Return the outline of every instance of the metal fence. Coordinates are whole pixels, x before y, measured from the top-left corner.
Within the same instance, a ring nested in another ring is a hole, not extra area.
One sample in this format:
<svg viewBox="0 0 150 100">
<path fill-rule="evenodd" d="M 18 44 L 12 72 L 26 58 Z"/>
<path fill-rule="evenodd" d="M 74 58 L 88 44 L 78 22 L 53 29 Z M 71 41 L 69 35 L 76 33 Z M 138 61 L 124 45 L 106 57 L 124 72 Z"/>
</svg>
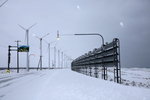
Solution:
<svg viewBox="0 0 150 100">
<path fill-rule="evenodd" d="M 71 65 L 71 69 L 74 71 L 78 71 L 77 72 L 92 76 L 93 73 L 94 75 L 94 77 L 98 78 L 99 69 L 101 66 L 102 70 L 102 78 L 105 80 L 107 80 L 108 75 L 107 74 L 107 68 L 109 67 L 113 67 L 114 69 L 114 81 L 118 83 L 121 83 L 121 73 L 120 56 L 120 44 L 119 39 L 116 38 L 115 37 L 111 43 L 108 43 L 99 48 L 94 49 L 93 51 L 89 51 L 89 52 L 79 57 L 74 60 L 73 61 Z"/>
</svg>

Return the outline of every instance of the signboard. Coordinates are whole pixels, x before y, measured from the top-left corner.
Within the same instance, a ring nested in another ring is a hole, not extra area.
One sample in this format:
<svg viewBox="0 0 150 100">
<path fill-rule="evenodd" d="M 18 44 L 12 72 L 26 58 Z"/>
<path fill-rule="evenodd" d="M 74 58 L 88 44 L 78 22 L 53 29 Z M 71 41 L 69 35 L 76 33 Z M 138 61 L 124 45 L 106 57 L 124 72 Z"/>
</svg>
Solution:
<svg viewBox="0 0 150 100">
<path fill-rule="evenodd" d="M 18 52 L 29 52 L 29 46 L 25 45 L 22 45 L 18 47 Z"/>
</svg>

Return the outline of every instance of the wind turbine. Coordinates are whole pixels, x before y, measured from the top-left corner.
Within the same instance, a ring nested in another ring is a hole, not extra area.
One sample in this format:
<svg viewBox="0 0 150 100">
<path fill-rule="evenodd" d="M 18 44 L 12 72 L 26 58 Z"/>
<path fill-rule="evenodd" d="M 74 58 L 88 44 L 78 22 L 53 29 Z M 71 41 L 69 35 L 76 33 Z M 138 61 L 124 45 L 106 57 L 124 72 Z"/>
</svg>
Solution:
<svg viewBox="0 0 150 100">
<path fill-rule="evenodd" d="M 40 40 L 40 57 L 38 65 L 38 69 L 40 66 L 40 70 L 42 70 L 42 42 L 43 38 L 44 38 L 48 35 L 50 34 L 48 32 L 47 34 L 41 37 L 39 37 L 34 34 L 34 36 Z"/>
<path fill-rule="evenodd" d="M 49 60 L 48 61 L 48 66 L 50 70 L 50 59 L 51 61 L 50 54 L 51 56 L 50 51 L 51 53 L 50 48 L 51 44 L 56 42 L 57 41 L 47 42 L 47 41 L 43 39 L 48 45 L 48 56 Z"/>
<path fill-rule="evenodd" d="M 36 25 L 36 23 L 34 24 L 27 28 L 27 29 L 20 25 L 18 26 L 21 28 L 26 31 L 25 38 L 27 47 L 28 45 L 29 47 L 29 30 Z M 27 52 L 27 60 L 26 65 L 27 67 L 26 68 L 28 72 L 29 70 L 29 52 Z"/>
<path fill-rule="evenodd" d="M 54 43 L 58 42 L 55 40 L 51 42 L 48 42 L 44 39 L 43 39 L 46 44 L 47 42 L 48 46 L 48 60 L 49 58 L 48 62 L 48 66 L 50 70 L 50 65 L 51 61 L 50 63 L 51 58 L 50 57 L 51 54 L 50 51 L 51 53 L 50 48 L 51 44 Z M 55 43 L 54 49 L 54 65 L 56 68 L 56 44 Z M 59 31 L 57 29 L 57 40 L 59 40 Z M 37 38 L 39 38 L 38 36 Z M 35 34 L 34 35 L 35 37 Z M 53 63 L 53 62 L 52 61 L 52 63 Z"/>
</svg>

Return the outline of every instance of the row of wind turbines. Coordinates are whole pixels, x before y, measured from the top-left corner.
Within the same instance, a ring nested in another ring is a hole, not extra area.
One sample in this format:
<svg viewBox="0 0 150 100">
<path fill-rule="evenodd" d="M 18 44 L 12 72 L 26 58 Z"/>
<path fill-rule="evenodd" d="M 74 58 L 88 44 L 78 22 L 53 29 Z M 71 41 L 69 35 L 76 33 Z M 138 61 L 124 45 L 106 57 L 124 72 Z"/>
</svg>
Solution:
<svg viewBox="0 0 150 100">
<path fill-rule="evenodd" d="M 52 63 L 52 67 L 51 67 L 50 62 L 51 61 L 50 54 L 51 56 L 50 51 L 50 44 L 55 42 L 57 41 L 48 42 L 45 40 L 44 39 L 45 37 L 49 35 L 49 33 L 47 33 L 47 34 L 41 37 L 39 37 L 34 34 L 33 33 L 34 37 L 35 37 L 40 40 L 40 57 L 38 65 L 38 69 L 42 70 L 42 40 L 44 40 L 48 45 L 48 66 L 49 68 L 56 68 L 56 51 L 57 51 L 55 45 L 54 48 L 54 61 Z M 60 67 L 58 68 L 63 68 L 63 64 L 66 68 L 66 65 L 67 67 L 66 60 L 71 60 L 69 61 L 73 60 L 62 52 L 61 53 L 59 49 L 58 51 L 58 67 L 57 68 Z M 31 27 L 26 28 L 21 25 L 18 26 L 21 28 L 25 31 L 25 35 L 26 45 L 29 46 L 30 45 L 29 42 L 29 32 L 36 24 L 36 23 L 30 26 Z M 29 57 L 29 55 L 30 57 L 29 52 L 27 52 L 26 59 L 26 68 L 28 72 L 29 70 L 29 66 L 30 68 L 29 61 L 30 63 L 29 59 L 30 61 Z M 59 35 L 59 31 L 57 31 L 57 35 Z M 60 52 L 61 54 L 61 59 L 60 56 Z M 61 65 L 60 62 L 60 58 L 61 60 Z"/>
</svg>

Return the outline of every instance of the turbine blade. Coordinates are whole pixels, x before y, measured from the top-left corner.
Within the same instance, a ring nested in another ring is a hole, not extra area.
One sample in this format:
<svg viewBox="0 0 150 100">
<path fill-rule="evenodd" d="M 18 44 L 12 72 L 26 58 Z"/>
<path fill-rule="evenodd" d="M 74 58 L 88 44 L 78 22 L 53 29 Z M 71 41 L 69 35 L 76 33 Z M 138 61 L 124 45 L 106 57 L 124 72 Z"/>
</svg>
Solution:
<svg viewBox="0 0 150 100">
<path fill-rule="evenodd" d="M 36 36 L 35 37 L 39 39 L 40 39 L 40 37 Z"/>
<path fill-rule="evenodd" d="M 35 26 L 37 23 L 36 23 L 32 25 L 28 28 L 28 30 Z"/>
<path fill-rule="evenodd" d="M 50 34 L 51 33 L 48 33 L 41 38 L 43 38 Z"/>
<path fill-rule="evenodd" d="M 9 0 L 7 0 L 3 2 L 0 6 L 1 7 Z"/>
<path fill-rule="evenodd" d="M 39 37 L 35 34 L 33 34 L 33 36 L 39 39 L 41 38 Z"/>
<path fill-rule="evenodd" d="M 18 24 L 18 26 L 24 30 L 28 30 L 26 29 L 22 26 Z"/>
</svg>

